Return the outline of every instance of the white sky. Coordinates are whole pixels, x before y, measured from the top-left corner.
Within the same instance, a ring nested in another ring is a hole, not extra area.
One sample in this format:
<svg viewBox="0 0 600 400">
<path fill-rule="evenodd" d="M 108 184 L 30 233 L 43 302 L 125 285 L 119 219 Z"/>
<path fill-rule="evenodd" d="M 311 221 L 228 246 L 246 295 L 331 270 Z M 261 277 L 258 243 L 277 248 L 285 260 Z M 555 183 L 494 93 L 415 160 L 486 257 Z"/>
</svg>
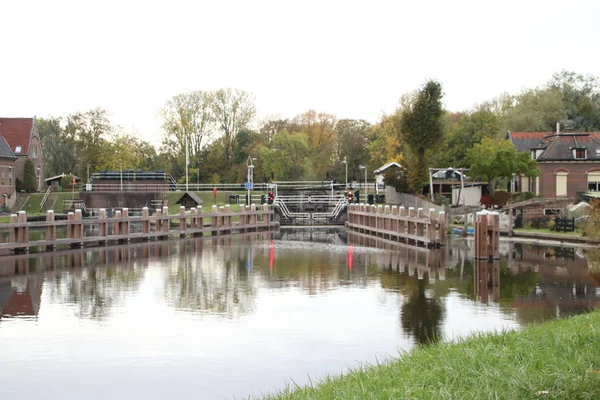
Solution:
<svg viewBox="0 0 600 400">
<path fill-rule="evenodd" d="M 393 111 L 401 94 L 417 88 L 428 78 L 436 78 L 444 85 L 446 108 L 457 112 L 506 91 L 513 93 L 546 82 L 553 73 L 565 69 L 600 76 L 600 1 L 460 1 L 324 1 L 135 1 L 0 1 L 0 115 L 6 117 L 29 116 L 59 116 L 100 106 L 110 111 L 113 122 L 157 145 L 161 137 L 159 110 L 170 97 L 181 92 L 236 87 L 253 93 L 260 119 L 275 114 L 288 118 L 310 109 L 329 112 L 341 118 L 362 118 L 376 123 L 381 113 Z"/>
</svg>

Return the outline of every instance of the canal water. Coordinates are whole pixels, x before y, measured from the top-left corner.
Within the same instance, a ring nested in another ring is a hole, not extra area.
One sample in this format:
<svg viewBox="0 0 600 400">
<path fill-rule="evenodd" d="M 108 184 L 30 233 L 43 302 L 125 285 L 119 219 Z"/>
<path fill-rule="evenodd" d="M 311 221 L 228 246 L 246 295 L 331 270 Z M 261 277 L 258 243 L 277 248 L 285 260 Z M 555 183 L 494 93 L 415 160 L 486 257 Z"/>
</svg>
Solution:
<svg viewBox="0 0 600 400">
<path fill-rule="evenodd" d="M 530 323 L 585 312 L 600 305 L 599 271 L 600 250 L 501 242 L 501 261 L 480 263 L 472 261 L 472 241 L 454 238 L 444 250 L 426 250 L 336 229 L 283 229 L 279 232 L 162 242 L 0 257 L 0 399 L 105 399 L 165 399 L 237 399 L 292 387 L 392 357 L 419 344 L 454 340 L 475 332 L 516 329 Z"/>
</svg>

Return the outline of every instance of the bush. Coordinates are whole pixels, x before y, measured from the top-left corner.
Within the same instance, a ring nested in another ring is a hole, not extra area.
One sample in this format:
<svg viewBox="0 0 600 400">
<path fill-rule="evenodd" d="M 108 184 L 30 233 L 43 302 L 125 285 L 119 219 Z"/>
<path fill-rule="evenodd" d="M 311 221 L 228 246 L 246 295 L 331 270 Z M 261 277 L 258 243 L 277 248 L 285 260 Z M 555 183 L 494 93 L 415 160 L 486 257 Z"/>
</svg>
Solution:
<svg viewBox="0 0 600 400">
<path fill-rule="evenodd" d="M 512 195 L 512 194 L 506 191 L 502 190 L 496 190 L 492 196 L 493 204 L 502 207 L 511 199 Z"/>
<path fill-rule="evenodd" d="M 434 196 L 434 204 L 439 205 L 439 206 L 450 205 L 450 199 L 448 199 L 448 197 L 438 194 Z"/>
<path fill-rule="evenodd" d="M 532 198 L 536 195 L 532 192 L 515 192 L 517 193 L 512 193 L 512 197 L 511 202 L 516 203 L 531 199 Z"/>
<path fill-rule="evenodd" d="M 24 166 L 24 172 L 23 189 L 27 192 L 35 192 L 37 189 L 36 175 L 34 163 L 30 159 L 26 159 Z"/>
<path fill-rule="evenodd" d="M 492 196 L 488 195 L 487 195 L 480 197 L 480 203 L 485 206 L 488 207 L 492 206 L 493 204 L 493 200 Z"/>
</svg>

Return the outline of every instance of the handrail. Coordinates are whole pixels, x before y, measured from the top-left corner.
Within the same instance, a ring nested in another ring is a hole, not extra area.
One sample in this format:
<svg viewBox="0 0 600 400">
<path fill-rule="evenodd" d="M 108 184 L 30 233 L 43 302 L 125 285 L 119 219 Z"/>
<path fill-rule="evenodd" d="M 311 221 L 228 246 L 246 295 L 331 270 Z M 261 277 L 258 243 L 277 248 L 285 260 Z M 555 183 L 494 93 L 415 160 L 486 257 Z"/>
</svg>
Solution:
<svg viewBox="0 0 600 400">
<path fill-rule="evenodd" d="M 44 205 L 52 189 L 52 186 L 49 186 L 40 204 L 40 209 L 38 210 L 42 211 Z"/>
</svg>

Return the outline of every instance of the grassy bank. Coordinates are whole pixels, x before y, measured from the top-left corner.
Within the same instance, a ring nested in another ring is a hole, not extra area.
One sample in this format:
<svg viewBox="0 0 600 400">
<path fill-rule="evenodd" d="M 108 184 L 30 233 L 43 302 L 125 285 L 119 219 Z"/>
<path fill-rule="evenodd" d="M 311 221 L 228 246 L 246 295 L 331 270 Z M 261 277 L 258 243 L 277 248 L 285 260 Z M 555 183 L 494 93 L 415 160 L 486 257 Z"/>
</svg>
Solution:
<svg viewBox="0 0 600 400">
<path fill-rule="evenodd" d="M 272 399 L 471 399 L 587 399 L 600 398 L 600 310 L 592 313 L 571 318 L 530 326 L 522 330 L 492 335 L 481 335 L 453 344 L 438 344 L 412 350 L 400 359 L 372 367 L 366 367 L 343 376 L 325 379 L 313 387 L 296 389 L 291 387 L 278 394 L 265 398 Z"/>
</svg>

